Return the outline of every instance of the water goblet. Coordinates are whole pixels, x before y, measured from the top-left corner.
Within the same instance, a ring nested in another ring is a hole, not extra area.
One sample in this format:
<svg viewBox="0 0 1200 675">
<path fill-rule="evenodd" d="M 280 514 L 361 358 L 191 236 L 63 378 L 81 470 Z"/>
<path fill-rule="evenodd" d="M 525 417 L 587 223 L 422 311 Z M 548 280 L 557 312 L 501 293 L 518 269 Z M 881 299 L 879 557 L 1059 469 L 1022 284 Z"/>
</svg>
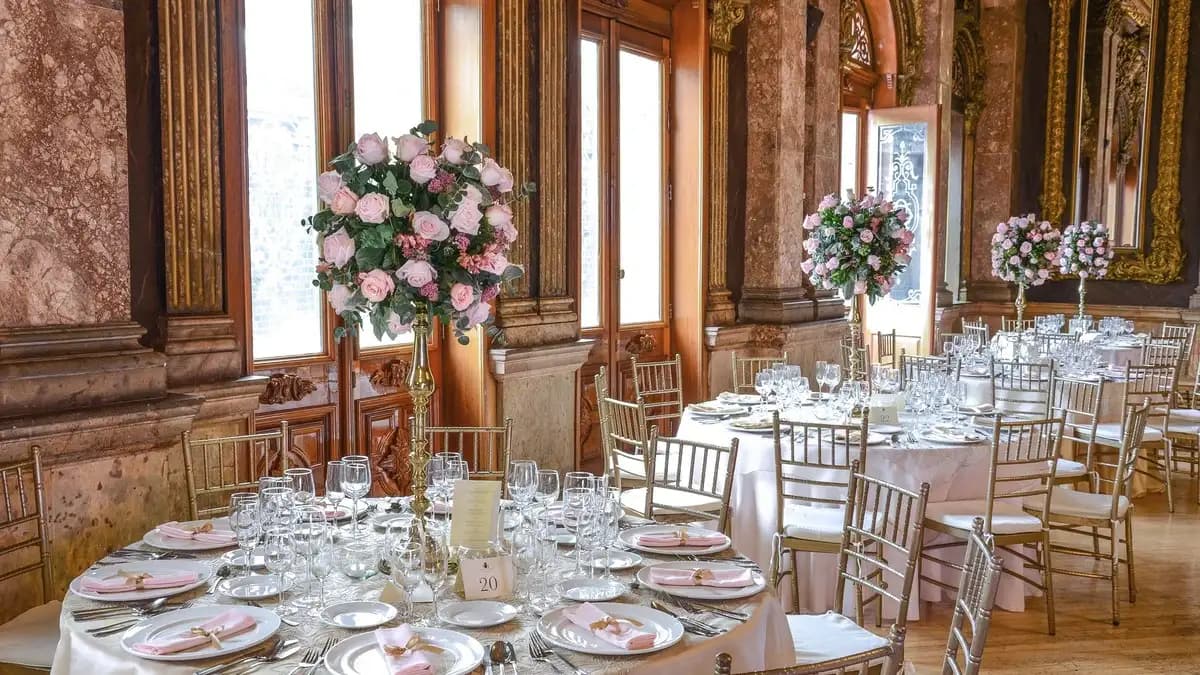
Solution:
<svg viewBox="0 0 1200 675">
<path fill-rule="evenodd" d="M 357 461 L 343 460 L 344 464 L 342 468 L 342 484 L 343 492 L 352 499 L 352 535 L 358 537 L 360 530 L 360 525 L 358 521 L 358 508 L 359 500 L 369 492 L 371 481 L 369 462 L 363 461 Z"/>
<path fill-rule="evenodd" d="M 439 595 L 447 580 L 449 557 L 449 552 L 441 537 L 426 534 L 421 543 L 422 547 L 422 578 L 431 589 L 433 598 L 433 613 L 430 619 L 430 625 L 436 625 L 441 622 L 439 602 Z"/>
<path fill-rule="evenodd" d="M 565 474 L 563 484 L 563 491 L 565 496 L 567 490 L 574 488 L 578 488 L 585 487 L 593 477 L 591 473 L 582 471 L 572 471 Z"/>
<path fill-rule="evenodd" d="M 538 469 L 537 476 L 536 499 L 545 509 L 557 499 L 559 487 L 559 471 L 550 469 Z"/>
<path fill-rule="evenodd" d="M 420 586 L 424 578 L 423 547 L 419 541 L 410 541 L 392 550 L 389 559 L 392 580 L 405 591 L 406 606 L 402 620 L 410 624 L 413 620 L 414 606 L 412 597 Z"/>
<path fill-rule="evenodd" d="M 345 464 L 341 461 L 336 460 L 327 462 L 325 468 L 325 499 L 330 509 L 335 509 L 340 503 L 344 496 L 342 489 L 342 469 Z"/>
<path fill-rule="evenodd" d="M 538 468 L 536 462 L 529 460 L 512 460 L 509 464 L 509 468 L 506 479 L 509 495 L 516 503 L 523 515 L 526 508 L 534 499 L 538 481 Z"/>
<path fill-rule="evenodd" d="M 278 577 L 278 603 L 276 609 L 277 614 L 284 616 L 294 613 L 294 608 L 286 606 L 284 602 L 284 589 L 286 585 L 286 573 L 292 568 L 296 556 L 294 540 L 290 527 L 271 527 L 265 532 L 263 551 L 266 569 Z"/>
<path fill-rule="evenodd" d="M 230 502 L 229 518 L 230 528 L 234 531 L 238 547 L 242 552 L 245 563 L 242 567 L 242 576 L 250 575 L 251 561 L 253 548 L 257 544 L 262 531 L 259 509 L 259 496 L 254 493 L 236 492 L 231 495 Z"/>
<path fill-rule="evenodd" d="M 313 473 L 310 468 L 290 468 L 285 470 L 284 477 L 290 479 L 290 486 L 293 490 L 293 498 L 296 504 L 302 506 L 306 506 L 311 503 L 315 496 L 315 486 Z"/>
</svg>

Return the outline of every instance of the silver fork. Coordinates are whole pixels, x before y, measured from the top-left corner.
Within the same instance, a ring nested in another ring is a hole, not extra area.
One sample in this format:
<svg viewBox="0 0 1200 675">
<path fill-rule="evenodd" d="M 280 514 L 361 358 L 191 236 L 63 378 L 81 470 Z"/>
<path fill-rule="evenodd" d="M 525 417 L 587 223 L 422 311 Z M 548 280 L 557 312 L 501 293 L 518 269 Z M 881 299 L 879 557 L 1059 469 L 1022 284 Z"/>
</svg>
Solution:
<svg viewBox="0 0 1200 675">
<path fill-rule="evenodd" d="M 541 654 L 548 657 L 552 656 L 558 659 L 572 671 L 574 675 L 587 675 L 586 671 L 579 668 L 562 655 L 550 648 L 547 642 L 536 631 L 530 632 L 530 637 L 531 645 L 535 645 Z"/>
<path fill-rule="evenodd" d="M 528 641 L 528 651 L 531 659 L 548 665 L 557 673 L 563 673 L 556 663 L 550 660 L 547 653 L 537 648 L 532 634 Z"/>
<path fill-rule="evenodd" d="M 307 668 L 310 675 L 321 665 L 325 655 L 332 647 L 337 642 L 336 638 L 330 637 L 325 640 L 320 647 L 313 646 L 301 657 L 301 663 L 289 671 L 288 675 L 295 675 L 303 669 Z"/>
</svg>

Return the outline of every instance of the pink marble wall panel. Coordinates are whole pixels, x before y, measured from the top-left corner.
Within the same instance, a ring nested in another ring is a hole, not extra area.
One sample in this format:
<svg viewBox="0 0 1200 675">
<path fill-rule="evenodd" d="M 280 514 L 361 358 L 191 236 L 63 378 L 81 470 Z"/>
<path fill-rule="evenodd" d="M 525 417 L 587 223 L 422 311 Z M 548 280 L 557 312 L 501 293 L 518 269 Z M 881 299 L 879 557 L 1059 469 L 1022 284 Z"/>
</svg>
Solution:
<svg viewBox="0 0 1200 675">
<path fill-rule="evenodd" d="M 840 180 L 840 97 L 829 93 L 840 91 L 841 83 L 840 58 L 840 32 L 829 29 L 840 24 L 840 0 L 822 0 L 814 4 L 824 11 L 822 29 L 818 30 L 815 44 L 809 51 L 811 80 L 808 95 L 808 119 L 813 130 L 813 145 L 808 149 L 812 156 L 809 168 L 811 189 L 806 199 L 806 211 L 814 211 L 819 200 L 824 195 L 838 192 Z"/>
<path fill-rule="evenodd" d="M 87 2 L 80 0 L 0 0 L 0 261 L 0 327 L 104 323 L 129 319 L 130 299 L 126 115 L 122 9 L 119 1 Z"/>
</svg>

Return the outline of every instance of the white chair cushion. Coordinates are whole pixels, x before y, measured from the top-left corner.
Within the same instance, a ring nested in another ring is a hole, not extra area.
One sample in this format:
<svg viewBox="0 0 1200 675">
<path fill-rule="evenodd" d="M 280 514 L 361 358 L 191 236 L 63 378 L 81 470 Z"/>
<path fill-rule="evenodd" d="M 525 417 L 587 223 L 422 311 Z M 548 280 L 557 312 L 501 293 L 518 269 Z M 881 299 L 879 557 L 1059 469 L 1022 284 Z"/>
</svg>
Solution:
<svg viewBox="0 0 1200 675">
<path fill-rule="evenodd" d="M 1189 420 L 1185 418 L 1177 419 L 1173 410 L 1168 425 L 1168 433 L 1174 435 L 1180 435 L 1193 436 L 1200 435 L 1200 420 Z"/>
<path fill-rule="evenodd" d="M 1082 463 L 1063 458 L 1056 458 L 1056 477 L 1061 478 L 1067 477 L 1086 476 L 1087 472 L 1086 466 Z"/>
<path fill-rule="evenodd" d="M 985 499 L 931 503 L 927 505 L 926 518 L 952 528 L 965 531 L 971 531 L 975 517 L 985 518 L 987 503 Z M 1026 513 L 1018 506 L 1002 502 L 996 502 L 993 509 L 992 532 L 996 534 L 1012 534 L 1038 532 L 1043 528 L 1039 519 Z"/>
<path fill-rule="evenodd" d="M 1051 501 L 1051 514 L 1050 521 L 1056 515 L 1084 518 L 1108 519 L 1111 512 L 1111 495 L 1085 492 L 1059 487 L 1054 490 Z M 1128 497 L 1120 496 L 1118 502 L 1118 517 L 1123 519 L 1129 507 Z M 1040 511 L 1043 501 L 1040 497 L 1032 497 L 1025 500 L 1025 507 Z"/>
<path fill-rule="evenodd" d="M 688 491 L 656 486 L 653 491 L 653 498 L 656 508 L 661 509 L 669 513 L 670 507 L 684 508 L 691 511 L 712 512 L 719 512 L 723 502 L 710 496 L 693 493 Z M 645 506 L 647 488 L 637 488 L 623 491 L 621 495 L 621 504 L 627 509 L 644 515 L 642 512 Z"/>
<path fill-rule="evenodd" d="M 61 611 L 61 602 L 55 600 L 30 609 L 0 627 L 0 662 L 35 668 L 50 669 L 59 640 L 59 622 Z"/>
<path fill-rule="evenodd" d="M 1097 424 L 1096 431 L 1096 441 L 1105 445 L 1119 445 L 1121 441 L 1122 427 L 1121 423 L 1117 422 Z M 1159 430 L 1148 426 L 1144 429 L 1143 442 L 1147 443 L 1158 442 L 1163 439 L 1163 433 Z"/>
<path fill-rule="evenodd" d="M 890 645 L 889 640 L 860 627 L 851 620 L 839 614 L 828 612 L 821 614 L 787 615 L 788 622 L 798 665 L 819 663 L 867 652 Z"/>
<path fill-rule="evenodd" d="M 842 507 L 825 507 L 796 503 L 788 503 L 784 508 L 782 531 L 785 536 L 802 539 L 834 543 L 840 542 L 842 538 L 845 513 Z M 875 513 L 866 512 L 863 523 L 865 529 L 875 530 Z"/>
</svg>

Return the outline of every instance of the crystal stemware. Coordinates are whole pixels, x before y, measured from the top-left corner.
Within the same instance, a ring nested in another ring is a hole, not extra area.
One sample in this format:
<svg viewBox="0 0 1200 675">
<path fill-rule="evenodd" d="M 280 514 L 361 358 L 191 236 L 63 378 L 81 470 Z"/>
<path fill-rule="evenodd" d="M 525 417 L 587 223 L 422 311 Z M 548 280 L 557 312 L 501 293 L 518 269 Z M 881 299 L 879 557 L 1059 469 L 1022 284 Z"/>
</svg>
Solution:
<svg viewBox="0 0 1200 675">
<path fill-rule="evenodd" d="M 253 548 L 257 544 L 262 531 L 259 509 L 259 497 L 256 493 L 234 492 L 230 498 L 229 521 L 230 527 L 235 534 L 238 548 L 243 552 L 245 563 L 242 567 L 242 576 L 250 575 L 251 561 Z"/>
<path fill-rule="evenodd" d="M 369 464 L 366 460 L 361 461 L 345 459 L 342 469 L 342 486 L 344 493 L 352 499 L 352 534 L 357 537 L 360 531 L 360 525 L 358 521 L 359 505 L 359 500 L 369 492 L 371 481 Z"/>
<path fill-rule="evenodd" d="M 265 533 L 263 550 L 266 568 L 278 577 L 278 602 L 276 610 L 277 614 L 284 616 L 292 614 L 295 609 L 284 604 L 284 589 L 286 585 L 286 573 L 292 568 L 296 556 L 294 540 L 290 527 L 271 527 Z"/>
<path fill-rule="evenodd" d="M 344 465 L 343 461 L 335 460 L 326 463 L 325 470 L 325 499 L 330 509 L 335 509 L 342 500 L 344 496 L 342 485 L 342 470 Z"/>
<path fill-rule="evenodd" d="M 298 506 L 307 506 L 315 499 L 315 484 L 312 470 L 309 468 L 290 468 L 285 470 L 284 477 L 290 479 L 290 486 L 293 490 L 293 499 Z"/>
</svg>

